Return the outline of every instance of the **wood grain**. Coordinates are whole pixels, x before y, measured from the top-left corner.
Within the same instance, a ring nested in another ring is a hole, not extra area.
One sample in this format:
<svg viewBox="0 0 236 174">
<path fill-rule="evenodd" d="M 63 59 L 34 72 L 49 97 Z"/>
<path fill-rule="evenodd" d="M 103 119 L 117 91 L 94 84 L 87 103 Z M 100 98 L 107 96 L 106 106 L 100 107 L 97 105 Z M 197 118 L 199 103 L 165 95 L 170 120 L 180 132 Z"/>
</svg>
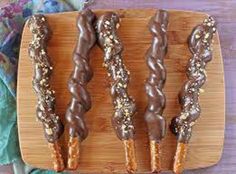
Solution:
<svg viewBox="0 0 236 174">
<path fill-rule="evenodd" d="M 102 53 L 96 46 L 91 53 L 92 66 L 94 71 L 94 77 L 88 87 L 92 97 L 93 107 L 90 112 L 86 115 L 86 119 L 90 132 L 89 136 L 82 145 L 82 149 L 80 169 L 81 172 L 124 172 L 124 160 L 122 144 L 116 137 L 111 127 L 110 118 L 112 111 L 111 100 L 109 94 L 109 85 L 106 76 L 105 69 L 102 68 Z M 207 68 L 208 74 L 208 81 L 204 88 L 206 92 L 201 95 L 202 116 L 194 128 L 193 136 L 191 141 L 187 159 L 186 168 L 190 169 L 209 166 L 217 163 L 221 156 L 223 146 L 225 114 L 224 101 L 224 78 L 222 61 L 219 40 L 216 36 L 214 48 L 214 58 Z M 118 30 L 125 47 L 124 58 L 128 68 L 131 72 L 130 92 L 134 97 L 137 103 L 138 109 L 138 113 L 135 119 L 135 124 L 137 128 L 136 140 L 137 154 L 139 172 L 146 172 L 150 170 L 147 134 L 146 127 L 143 121 L 143 114 L 146 101 L 143 85 L 148 72 L 145 64 L 144 55 L 151 41 L 151 37 L 147 28 L 147 24 L 150 18 L 155 12 L 155 10 L 116 10 L 122 17 L 121 28 Z M 22 155 L 25 162 L 36 167 L 45 168 L 51 168 L 51 160 L 47 146 L 42 133 L 42 129 L 40 123 L 36 122 L 35 111 L 35 107 L 36 99 L 31 86 L 32 70 L 32 66 L 27 53 L 28 45 L 31 39 L 31 34 L 26 26 L 23 32 L 18 73 L 18 100 L 17 104 L 19 135 Z M 195 25 L 202 22 L 207 14 L 199 13 L 176 11 L 170 11 L 169 40 L 169 51 L 166 59 L 166 63 L 168 75 L 165 91 L 167 96 L 167 108 L 164 113 L 169 123 L 172 117 L 176 115 L 179 111 L 177 96 L 179 90 L 185 78 L 185 66 L 190 56 L 186 42 L 188 36 Z M 57 111 L 63 119 L 67 103 L 70 97 L 67 88 L 67 82 L 72 66 L 71 57 L 77 34 L 75 23 L 77 13 L 75 12 L 48 16 L 49 23 L 53 30 L 53 36 L 48 49 L 50 55 L 54 66 L 54 73 L 52 79 L 52 85 L 56 91 L 57 103 Z M 167 170 L 171 169 L 173 157 L 176 145 L 176 139 L 169 131 L 163 143 L 163 167 Z M 98 15 L 104 12 L 103 10 L 96 10 Z"/>
</svg>

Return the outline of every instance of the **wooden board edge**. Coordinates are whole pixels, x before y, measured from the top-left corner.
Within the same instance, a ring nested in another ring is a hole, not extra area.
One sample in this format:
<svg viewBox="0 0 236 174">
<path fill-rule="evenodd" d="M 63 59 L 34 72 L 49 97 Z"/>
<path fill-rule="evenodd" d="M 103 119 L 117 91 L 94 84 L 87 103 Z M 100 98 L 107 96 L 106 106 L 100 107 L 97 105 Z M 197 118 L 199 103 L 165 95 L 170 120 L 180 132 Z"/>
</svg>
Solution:
<svg viewBox="0 0 236 174">
<path fill-rule="evenodd" d="M 21 147 L 22 146 L 21 139 L 20 126 L 21 122 L 19 121 L 22 120 L 18 118 L 21 116 L 17 113 L 19 113 L 19 93 L 18 93 L 20 85 L 19 86 L 20 82 L 19 79 L 18 81 L 20 75 L 19 71 L 21 67 L 20 68 L 21 64 L 21 60 L 22 48 L 23 37 L 27 26 L 27 21 L 29 20 L 26 20 L 23 26 L 22 35 L 20 45 L 19 57 L 18 61 L 17 76 L 17 88 L 16 101 L 16 105 L 17 121 L 17 127 L 18 127 L 17 131 L 18 135 L 19 145 L 21 156 L 22 159 L 25 164 L 30 165 L 25 158 L 24 154 Z"/>
<path fill-rule="evenodd" d="M 207 13 L 199 11 L 183 10 L 173 9 L 157 8 L 156 9 L 152 8 L 137 8 L 131 9 L 119 8 L 116 8 L 112 9 L 91 9 L 92 11 L 96 13 L 96 12 L 105 11 L 113 11 L 117 12 L 121 11 L 120 12 L 129 10 L 130 11 L 141 11 L 145 12 L 147 10 L 155 11 L 162 10 L 162 9 L 170 12 L 175 12 L 188 13 L 192 13 L 200 15 L 203 15 L 207 17 L 212 16 Z M 46 16 L 51 16 L 58 15 L 69 14 L 78 13 L 79 15 L 80 11 L 66 11 L 68 12 L 53 13 L 43 14 Z"/>
</svg>

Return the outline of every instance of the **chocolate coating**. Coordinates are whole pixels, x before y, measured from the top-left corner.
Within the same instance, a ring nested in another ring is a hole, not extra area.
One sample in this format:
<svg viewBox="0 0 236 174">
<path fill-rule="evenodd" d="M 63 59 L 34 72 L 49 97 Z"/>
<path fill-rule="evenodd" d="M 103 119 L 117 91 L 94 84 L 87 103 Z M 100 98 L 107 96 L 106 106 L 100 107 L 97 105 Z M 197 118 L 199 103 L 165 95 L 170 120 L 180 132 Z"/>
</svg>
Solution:
<svg viewBox="0 0 236 174">
<path fill-rule="evenodd" d="M 134 128 L 132 120 L 134 115 L 136 111 L 136 107 L 133 99 L 129 95 L 127 91 L 129 80 L 129 72 L 124 65 L 122 56 L 123 46 L 117 34 L 117 30 L 120 24 L 120 20 L 118 15 L 112 12 L 107 12 L 98 19 L 97 24 L 97 31 L 98 41 L 99 45 L 104 52 L 105 56 L 104 57 L 104 65 L 107 70 L 108 75 L 111 79 L 111 94 L 114 108 L 115 112 L 112 118 L 112 123 L 117 135 L 120 140 L 126 140 L 134 137 Z"/>
<path fill-rule="evenodd" d="M 85 123 L 84 119 L 84 115 L 91 107 L 91 99 L 89 94 L 86 88 L 88 82 L 92 79 L 93 73 L 91 68 L 89 64 L 89 53 L 96 41 L 96 37 L 95 32 L 93 27 L 93 23 L 95 19 L 94 13 L 91 10 L 87 9 L 81 12 L 77 19 L 78 37 L 77 43 L 74 50 L 73 57 L 74 67 L 73 71 L 70 76 L 68 84 L 68 88 L 70 93 L 72 97 L 70 102 L 65 116 L 69 130 L 69 135 L 72 137 L 78 137 L 81 141 L 86 138 L 88 134 L 88 130 Z"/>
<path fill-rule="evenodd" d="M 152 43 L 146 54 L 146 63 L 148 67 L 150 72 L 145 84 L 145 89 L 148 99 L 148 104 L 144 116 L 146 122 L 148 127 L 149 139 L 158 142 L 165 136 L 166 130 L 166 123 L 165 119 L 162 114 L 165 107 L 166 100 L 165 95 L 162 90 L 164 86 L 166 79 L 166 69 L 164 65 L 164 58 L 167 52 L 167 36 L 168 16 L 168 12 L 163 10 L 159 10 L 151 19 L 149 23 L 149 29 L 152 35 Z"/>
<path fill-rule="evenodd" d="M 50 38 L 51 34 L 46 18 L 42 15 L 33 15 L 28 21 L 28 26 L 33 35 L 32 37 L 32 41 L 29 45 L 29 50 L 28 48 L 29 55 L 32 60 L 34 67 L 34 74 L 32 84 L 38 99 L 37 107 L 36 112 L 37 118 L 42 122 L 44 129 L 44 133 L 46 138 L 48 142 L 53 143 L 62 135 L 63 131 L 63 126 L 58 116 L 55 112 L 55 92 L 51 89 L 50 82 L 50 76 L 52 72 L 52 67 L 49 61 L 49 57 L 47 51 L 47 43 Z"/>
<path fill-rule="evenodd" d="M 205 68 L 207 64 L 212 58 L 212 42 L 214 34 L 216 31 L 216 23 L 212 17 L 208 17 L 203 23 L 195 27 L 192 32 L 189 38 L 189 43 L 188 41 L 190 51 L 192 55 L 187 65 L 186 73 L 188 80 L 184 84 L 179 94 L 179 102 L 181 106 L 181 112 L 178 116 L 173 118 L 170 126 L 173 133 L 177 135 L 178 141 L 184 143 L 188 143 L 190 138 L 191 138 L 192 128 L 201 113 L 201 110 L 199 102 L 199 95 L 202 87 L 206 81 L 207 77 Z"/>
</svg>

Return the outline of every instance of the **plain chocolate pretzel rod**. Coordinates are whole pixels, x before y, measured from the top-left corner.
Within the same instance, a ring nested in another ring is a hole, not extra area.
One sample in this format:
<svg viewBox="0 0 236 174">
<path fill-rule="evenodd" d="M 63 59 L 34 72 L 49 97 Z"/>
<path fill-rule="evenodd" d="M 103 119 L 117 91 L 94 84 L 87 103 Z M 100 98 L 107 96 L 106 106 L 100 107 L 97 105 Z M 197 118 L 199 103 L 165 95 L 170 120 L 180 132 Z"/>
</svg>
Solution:
<svg viewBox="0 0 236 174">
<path fill-rule="evenodd" d="M 159 10 L 151 19 L 149 24 L 149 28 L 151 33 L 153 37 L 152 39 L 152 43 L 146 54 L 146 62 L 148 67 L 150 71 L 149 76 L 146 81 L 145 86 L 146 93 L 148 97 L 148 104 L 144 115 L 148 128 L 149 137 L 150 145 L 151 165 L 151 169 L 153 173 L 161 172 L 161 158 L 160 151 L 161 153 L 160 145 L 161 141 L 164 137 L 166 132 L 166 122 L 163 116 L 163 112 L 165 107 L 166 100 L 165 95 L 162 90 L 165 84 L 166 78 L 166 70 L 164 64 L 164 57 L 166 56 L 168 43 L 167 38 L 168 14 L 168 12 L 163 10 Z"/>
<path fill-rule="evenodd" d="M 91 68 L 89 64 L 89 53 L 96 41 L 96 35 L 93 27 L 93 23 L 95 19 L 95 16 L 91 10 L 87 9 L 82 11 L 79 15 L 77 20 L 78 36 L 77 44 L 74 50 L 73 61 L 75 65 L 73 71 L 70 76 L 70 79 L 68 83 L 68 88 L 70 92 L 72 97 L 70 102 L 66 113 L 66 117 L 67 125 L 69 129 L 68 156 L 67 167 L 73 170 L 78 169 L 80 147 L 80 143 L 87 137 L 88 131 L 84 120 L 84 116 L 87 111 L 91 108 L 91 99 L 89 94 L 86 88 L 88 82 L 92 79 L 93 73 Z"/>
<path fill-rule="evenodd" d="M 115 112 L 112 118 L 112 123 L 116 133 L 119 139 L 123 141 L 125 150 L 126 158 L 126 167 L 128 172 L 131 173 L 135 172 L 137 167 L 135 156 L 134 135 L 134 128 L 132 118 L 136 111 L 134 100 L 130 97 L 127 91 L 129 80 L 129 72 L 124 65 L 122 56 L 123 46 L 117 34 L 117 30 L 119 26 L 120 20 L 117 14 L 111 12 L 107 12 L 98 19 L 97 24 L 97 31 L 98 41 L 101 48 L 104 52 L 104 65 L 108 72 L 108 76 L 112 79 L 111 84 L 111 94 Z"/>
<path fill-rule="evenodd" d="M 53 91 L 50 86 L 50 76 L 52 71 L 52 67 L 49 61 L 49 57 L 47 53 L 47 43 L 51 35 L 49 27 L 45 17 L 42 15 L 33 15 L 28 21 L 28 25 L 33 35 L 32 37 L 32 41 L 29 46 L 29 55 L 32 60 L 34 68 L 34 74 L 32 83 L 38 99 L 37 108 L 36 112 L 38 120 L 42 121 L 45 136 L 48 142 L 49 148 L 50 148 L 53 161 L 54 168 L 56 171 L 60 171 L 64 170 L 64 164 L 58 140 L 63 132 L 63 126 L 61 122 L 59 117 L 55 114 L 55 95 Z"/>
<path fill-rule="evenodd" d="M 181 111 L 180 115 L 172 119 L 171 128 L 172 132 L 177 135 L 178 142 L 175 156 L 173 169 L 176 174 L 180 174 L 183 170 L 186 157 L 188 144 L 191 137 L 193 124 L 194 125 L 201 113 L 199 102 L 199 96 L 202 87 L 206 81 L 207 77 L 205 68 L 207 64 L 212 58 L 212 45 L 214 33 L 216 32 L 216 23 L 212 17 L 208 17 L 208 18 L 204 20 L 203 24 L 196 26 L 193 30 L 190 36 L 189 41 L 189 48 L 192 54 L 187 66 L 187 76 L 188 80 L 185 82 L 179 95 L 179 102 L 181 106 Z"/>
</svg>

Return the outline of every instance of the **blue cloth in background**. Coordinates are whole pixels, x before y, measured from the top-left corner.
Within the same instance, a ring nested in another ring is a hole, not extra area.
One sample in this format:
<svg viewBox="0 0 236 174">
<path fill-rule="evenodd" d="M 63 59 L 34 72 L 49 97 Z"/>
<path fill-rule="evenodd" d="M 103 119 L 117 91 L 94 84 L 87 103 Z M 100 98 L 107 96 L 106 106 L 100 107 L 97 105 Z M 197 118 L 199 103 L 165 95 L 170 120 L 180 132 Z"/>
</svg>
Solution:
<svg viewBox="0 0 236 174">
<path fill-rule="evenodd" d="M 33 169 L 27 166 L 25 166 L 21 159 L 19 147 L 16 117 L 16 88 L 17 66 L 19 54 L 19 50 L 22 30 L 25 22 L 28 17 L 36 13 L 54 13 L 68 11 L 76 11 L 82 9 L 83 0 L 18 0 L 4 7 L 0 8 L 0 165 L 4 165 L 9 164 L 14 162 L 14 169 L 15 173 L 20 174 L 28 173 L 37 174 L 51 174 L 56 173 L 51 171 Z"/>
</svg>

